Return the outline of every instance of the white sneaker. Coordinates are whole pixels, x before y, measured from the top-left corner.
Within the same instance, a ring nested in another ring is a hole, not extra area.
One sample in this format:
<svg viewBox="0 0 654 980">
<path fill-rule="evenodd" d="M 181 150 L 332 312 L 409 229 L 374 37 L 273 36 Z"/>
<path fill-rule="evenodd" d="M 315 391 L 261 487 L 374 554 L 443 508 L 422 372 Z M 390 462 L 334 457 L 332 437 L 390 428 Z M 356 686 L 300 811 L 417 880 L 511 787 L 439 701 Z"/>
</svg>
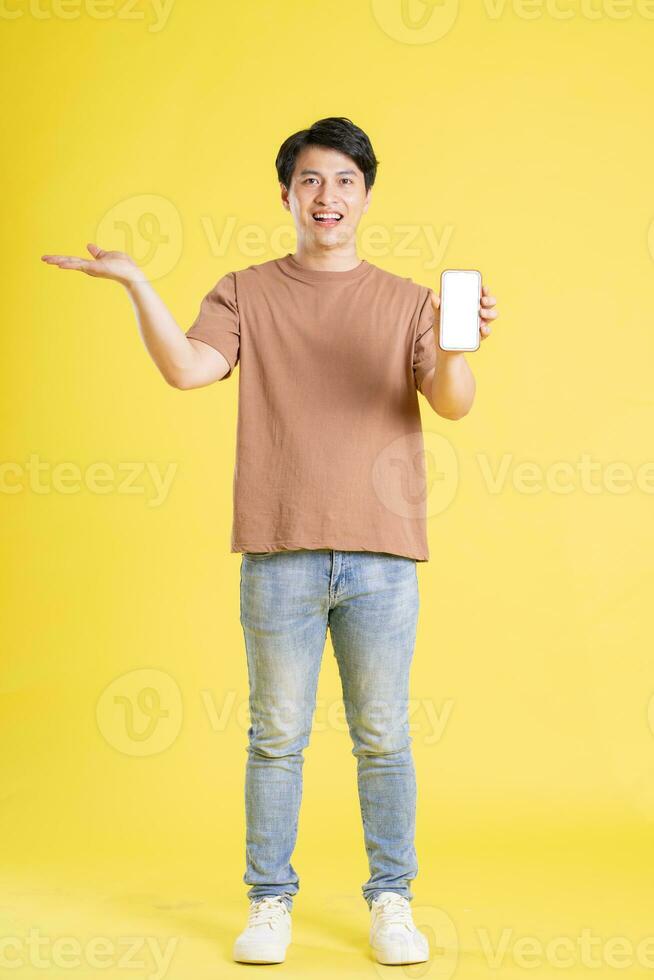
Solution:
<svg viewBox="0 0 654 980">
<path fill-rule="evenodd" d="M 391 965 L 424 962 L 429 959 L 429 943 L 427 937 L 414 924 L 409 900 L 395 892 L 386 891 L 379 894 L 371 904 L 370 944 L 376 959 L 379 963 Z"/>
<path fill-rule="evenodd" d="M 247 926 L 235 941 L 233 949 L 233 959 L 238 962 L 257 963 L 278 963 L 284 961 L 287 947 L 291 940 L 291 915 L 286 903 L 278 896 L 271 895 L 251 900 Z"/>
</svg>

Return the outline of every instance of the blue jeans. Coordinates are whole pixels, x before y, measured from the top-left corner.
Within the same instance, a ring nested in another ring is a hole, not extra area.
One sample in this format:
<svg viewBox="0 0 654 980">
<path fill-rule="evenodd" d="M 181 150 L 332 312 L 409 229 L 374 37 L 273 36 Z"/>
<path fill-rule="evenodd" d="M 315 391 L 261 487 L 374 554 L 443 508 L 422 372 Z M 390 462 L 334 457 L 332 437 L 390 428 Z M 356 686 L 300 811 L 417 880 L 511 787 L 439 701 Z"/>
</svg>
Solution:
<svg viewBox="0 0 654 980">
<path fill-rule="evenodd" d="M 342 684 L 345 713 L 357 763 L 358 791 L 370 876 L 361 889 L 368 906 L 381 891 L 394 891 L 412 901 L 410 882 L 418 873 L 415 845 L 416 783 L 408 721 L 409 672 L 414 650 L 419 604 L 416 560 L 386 553 L 303 549 L 265 553 L 243 553 L 241 563 L 240 603 L 248 666 L 250 719 L 245 784 L 246 836 L 246 870 L 243 880 L 249 886 L 248 899 L 280 894 L 290 910 L 300 881 L 291 861 L 296 842 L 302 790 L 303 751 L 310 739 L 320 666 L 329 628 Z"/>
</svg>

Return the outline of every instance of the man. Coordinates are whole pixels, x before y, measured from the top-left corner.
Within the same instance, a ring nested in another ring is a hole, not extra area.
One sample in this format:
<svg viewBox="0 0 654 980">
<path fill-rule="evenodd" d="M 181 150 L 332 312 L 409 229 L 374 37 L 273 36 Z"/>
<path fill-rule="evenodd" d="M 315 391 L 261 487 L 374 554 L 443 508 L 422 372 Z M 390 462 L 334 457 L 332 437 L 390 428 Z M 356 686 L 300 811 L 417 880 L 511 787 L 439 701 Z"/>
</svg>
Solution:
<svg viewBox="0 0 654 980">
<path fill-rule="evenodd" d="M 292 863 L 302 791 L 303 750 L 309 742 L 321 659 L 329 629 L 340 673 L 347 720 L 357 763 L 358 788 L 370 877 L 361 890 L 371 912 L 370 942 L 377 961 L 389 964 L 424 962 L 430 957 L 427 939 L 412 923 L 410 883 L 418 873 L 414 844 L 416 788 L 407 713 L 409 678 L 419 609 L 417 562 L 428 560 L 422 435 L 417 390 L 443 419 L 460 419 L 472 406 L 476 383 L 463 353 L 438 350 L 435 337 L 440 301 L 433 291 L 357 258 L 356 229 L 369 206 L 378 163 L 367 135 L 347 118 L 329 117 L 287 138 L 275 159 L 283 206 L 291 212 L 297 233 L 297 252 L 224 275 L 203 299 L 196 320 L 185 334 L 129 256 L 87 245 L 93 260 L 49 255 L 44 261 L 122 282 L 134 304 L 143 342 L 168 384 L 190 390 L 229 377 L 239 361 L 239 409 L 231 550 L 242 553 L 240 598 L 250 691 L 250 718 L 245 786 L 248 923 L 234 944 L 234 960 L 255 963 L 283 962 L 291 936 L 291 909 L 300 882 Z M 482 287 L 480 337 L 489 335 L 496 303 Z"/>
</svg>

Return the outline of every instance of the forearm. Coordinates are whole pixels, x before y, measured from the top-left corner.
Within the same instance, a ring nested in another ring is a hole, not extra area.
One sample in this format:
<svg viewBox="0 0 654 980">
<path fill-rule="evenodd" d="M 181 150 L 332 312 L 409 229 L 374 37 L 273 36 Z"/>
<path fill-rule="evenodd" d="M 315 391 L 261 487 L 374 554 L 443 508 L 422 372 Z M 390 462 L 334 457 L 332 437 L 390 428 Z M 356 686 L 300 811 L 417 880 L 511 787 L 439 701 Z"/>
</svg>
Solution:
<svg viewBox="0 0 654 980">
<path fill-rule="evenodd" d="M 476 388 L 475 378 L 466 360 L 463 352 L 447 352 L 438 348 L 435 368 L 430 380 L 426 378 L 425 395 L 433 410 L 443 417 L 456 420 L 467 414 L 474 400 Z"/>
<path fill-rule="evenodd" d="M 194 365 L 197 355 L 191 344 L 160 297 L 148 281 L 126 282 L 125 287 L 136 314 L 140 335 L 150 356 L 165 379 L 170 384 L 176 386 L 180 378 L 187 374 Z"/>
</svg>

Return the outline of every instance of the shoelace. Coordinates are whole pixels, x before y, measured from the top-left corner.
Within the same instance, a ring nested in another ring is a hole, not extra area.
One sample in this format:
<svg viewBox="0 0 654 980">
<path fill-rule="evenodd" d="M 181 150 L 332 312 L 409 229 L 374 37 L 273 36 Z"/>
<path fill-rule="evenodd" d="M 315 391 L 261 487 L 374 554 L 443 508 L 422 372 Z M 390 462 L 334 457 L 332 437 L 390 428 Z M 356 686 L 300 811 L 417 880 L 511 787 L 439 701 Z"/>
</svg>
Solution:
<svg viewBox="0 0 654 980">
<path fill-rule="evenodd" d="M 413 921 L 411 909 L 407 901 L 400 894 L 392 897 L 387 897 L 377 902 L 376 906 L 378 918 L 385 924 L 399 925 L 403 925 L 412 930 L 415 928 Z"/>
<path fill-rule="evenodd" d="M 275 921 L 283 915 L 286 908 L 285 903 L 279 899 L 273 896 L 267 896 L 263 898 L 255 901 L 250 908 L 248 923 L 248 927 L 260 925 L 269 924 L 273 927 Z"/>
</svg>

